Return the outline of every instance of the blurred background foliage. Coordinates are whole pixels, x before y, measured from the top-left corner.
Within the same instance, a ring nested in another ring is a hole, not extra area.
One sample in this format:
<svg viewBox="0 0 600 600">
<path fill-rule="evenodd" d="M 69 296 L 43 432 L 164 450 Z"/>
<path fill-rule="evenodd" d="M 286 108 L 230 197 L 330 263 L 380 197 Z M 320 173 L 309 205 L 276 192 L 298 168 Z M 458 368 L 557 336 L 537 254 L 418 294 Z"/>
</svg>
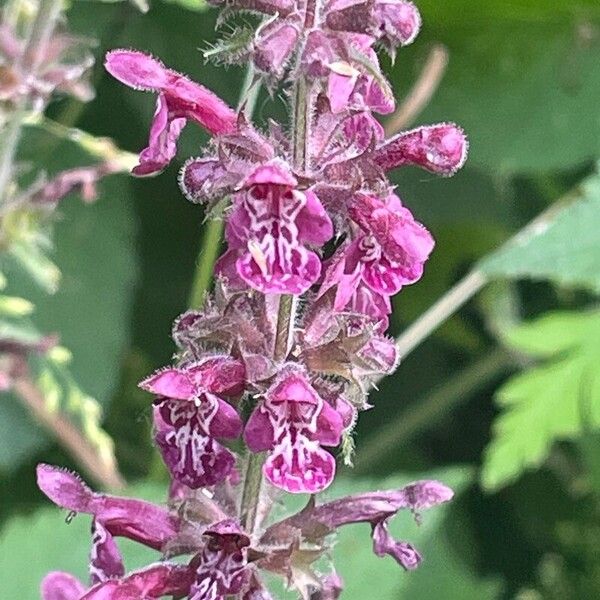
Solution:
<svg viewBox="0 0 600 600">
<path fill-rule="evenodd" d="M 376 559 L 371 552 L 367 526 L 346 530 L 334 550 L 350 599 L 579 599 L 600 597 L 600 314 L 596 305 L 600 284 L 600 178 L 596 173 L 600 150 L 600 3 L 596 0 L 445 0 L 420 0 L 424 26 L 420 37 L 386 68 L 399 99 L 408 94 L 435 44 L 447 47 L 449 64 L 435 96 L 418 118 L 418 123 L 452 120 L 462 124 L 471 138 L 471 154 L 465 170 L 449 181 L 406 169 L 395 178 L 400 196 L 438 240 L 423 280 L 396 297 L 392 329 L 398 335 L 467 274 L 477 273 L 482 290 L 403 360 L 398 371 L 371 394 L 375 409 L 362 415 L 355 435 L 357 451 L 355 469 L 346 468 L 330 495 L 436 475 L 457 489 L 457 499 L 450 506 L 430 511 L 418 528 L 407 515 L 393 525 L 424 552 L 425 562 L 417 573 L 403 574 L 390 559 Z M 37 328 L 59 334 L 74 356 L 70 367 L 78 383 L 104 406 L 106 431 L 114 438 L 119 467 L 136 492 L 159 499 L 166 476 L 150 443 L 150 399 L 135 387 L 140 378 L 169 360 L 174 349 L 169 336 L 172 319 L 186 308 L 204 229 L 202 208 L 185 202 L 177 187 L 177 163 L 156 179 L 135 180 L 121 174 L 102 181 L 98 203 L 65 202 L 56 225 L 53 259 L 63 272 L 61 288 L 52 296 L 42 295 L 9 267 L 11 293 L 35 299 Z M 216 12 L 193 0 L 154 1 L 146 14 L 130 3 L 72 0 L 67 13 L 71 29 L 95 40 L 97 99 L 85 105 L 69 99 L 53 101 L 47 112 L 54 120 L 114 140 L 119 147 L 135 152 L 144 146 L 155 99 L 120 86 L 104 74 L 100 59 L 108 48 L 131 47 L 148 51 L 216 91 L 235 105 L 244 73 L 205 65 L 199 50 L 215 39 Z M 67 528 L 59 511 L 49 507 L 35 487 L 33 466 L 41 460 L 74 467 L 73 459 L 42 432 L 7 394 L 0 399 L 0 586 L 4 597 L 34 600 L 43 573 L 60 567 L 84 575 L 88 522 L 81 516 Z M 21 147 L 21 160 L 42 164 L 50 172 L 78 163 L 80 150 L 32 127 Z M 257 117 L 283 118 L 284 102 L 262 92 Z M 198 155 L 204 137 L 189 127 L 181 140 L 179 158 Z M 505 246 L 500 246 L 551 205 L 550 213 Z M 140 564 L 148 557 L 131 548 L 129 566 Z"/>
</svg>

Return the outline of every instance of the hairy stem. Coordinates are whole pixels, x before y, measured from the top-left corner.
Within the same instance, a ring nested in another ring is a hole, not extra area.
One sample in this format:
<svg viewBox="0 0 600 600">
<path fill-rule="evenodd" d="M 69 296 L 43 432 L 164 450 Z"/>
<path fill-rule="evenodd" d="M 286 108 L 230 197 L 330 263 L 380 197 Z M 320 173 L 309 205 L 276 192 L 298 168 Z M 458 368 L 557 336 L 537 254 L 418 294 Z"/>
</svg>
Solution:
<svg viewBox="0 0 600 600">
<path fill-rule="evenodd" d="M 276 362 L 280 362 L 284 361 L 288 354 L 291 337 L 293 329 L 294 299 L 293 295 L 281 295 L 279 301 L 274 352 L 274 358 Z"/>
<path fill-rule="evenodd" d="M 198 257 L 190 295 L 189 308 L 197 308 L 201 306 L 206 292 L 209 288 L 212 281 L 214 266 L 218 256 L 224 229 L 224 221 L 220 219 L 212 219 L 206 225 Z M 255 81 L 255 71 L 251 63 L 247 68 L 237 110 L 243 110 L 246 117 L 250 119 L 255 109 L 258 98 L 260 87 Z"/>
<path fill-rule="evenodd" d="M 390 449 L 400 447 L 408 442 L 421 431 L 434 424 L 467 399 L 469 395 L 481 388 L 492 379 L 504 373 L 516 361 L 507 350 L 497 348 L 453 375 L 438 387 L 435 388 L 377 431 L 376 435 L 368 439 L 357 454 L 355 472 L 366 473 L 376 466 Z"/>
<path fill-rule="evenodd" d="M 30 375 L 26 373 L 14 381 L 14 391 L 21 401 L 40 424 L 68 451 L 87 474 L 104 488 L 113 489 L 119 489 L 124 487 L 124 481 L 117 469 L 115 464 L 109 464 L 99 459 L 98 453 L 74 424 L 59 412 L 52 412 L 47 409 L 44 397 L 32 380 Z"/>
<path fill-rule="evenodd" d="M 246 466 L 244 476 L 244 485 L 242 495 L 240 516 L 241 524 L 245 531 L 251 535 L 257 530 L 260 525 L 259 513 L 262 495 L 263 482 L 262 467 L 266 457 L 265 453 L 253 453 L 249 452 L 247 458 Z"/>
</svg>

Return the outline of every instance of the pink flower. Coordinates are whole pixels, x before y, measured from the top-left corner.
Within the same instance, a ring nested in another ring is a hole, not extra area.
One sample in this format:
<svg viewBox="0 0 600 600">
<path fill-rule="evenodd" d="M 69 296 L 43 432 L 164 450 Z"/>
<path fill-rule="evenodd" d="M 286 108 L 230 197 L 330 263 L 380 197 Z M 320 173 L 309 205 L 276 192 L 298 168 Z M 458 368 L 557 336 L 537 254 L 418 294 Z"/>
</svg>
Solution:
<svg viewBox="0 0 600 600">
<path fill-rule="evenodd" d="M 215 484 L 225 479 L 232 471 L 235 460 L 233 454 L 217 442 L 215 438 L 238 438 L 242 430 L 242 422 L 235 408 L 221 397 L 238 395 L 244 388 L 244 368 L 240 362 L 225 356 L 214 356 L 181 368 L 167 368 L 156 373 L 141 383 L 140 387 L 156 395 L 154 414 L 156 430 L 155 439 L 172 476 L 180 482 L 194 489 Z"/>
<path fill-rule="evenodd" d="M 81 582 L 71 574 L 64 572 L 54 571 L 45 576 L 41 585 L 41 594 L 42 600 L 79 600 L 86 590 Z"/>
<path fill-rule="evenodd" d="M 176 154 L 176 144 L 180 134 L 188 119 L 196 122 L 213 135 L 233 132 L 236 128 L 237 114 L 214 93 L 184 76 L 166 67 L 159 61 L 141 52 L 125 50 L 113 50 L 106 55 L 105 66 L 109 73 L 119 81 L 135 89 L 158 92 L 156 110 L 150 132 L 149 146 L 140 153 L 140 164 L 134 168 L 133 173 L 140 176 L 156 174 L 166 167 Z"/>
<path fill-rule="evenodd" d="M 41 463 L 37 468 L 37 486 L 57 505 L 67 510 L 79 513 L 88 513 L 93 515 L 97 523 L 112 536 L 125 537 L 155 549 L 160 550 L 176 533 L 179 527 L 179 519 L 172 516 L 163 508 L 141 500 L 120 497 L 92 492 L 77 475 L 62 469 Z"/>
<path fill-rule="evenodd" d="M 391 138 L 381 145 L 373 152 L 372 157 L 375 164 L 386 171 L 405 165 L 415 165 L 437 174 L 445 176 L 451 176 L 462 167 L 466 160 L 468 149 L 468 141 L 462 129 L 453 123 L 443 123 L 438 125 L 425 126 L 409 131 L 403 132 Z"/>
<path fill-rule="evenodd" d="M 357 194 L 350 208 L 350 216 L 359 227 L 353 240 L 342 246 L 330 260 L 319 295 L 337 285 L 334 307 L 338 312 L 346 309 L 367 314 L 378 320 L 390 313 L 389 297 L 397 293 L 404 285 L 413 283 L 421 277 L 424 264 L 433 248 L 434 242 L 430 234 L 420 223 L 416 222 L 408 209 L 402 206 L 398 197 L 392 194 L 386 201 L 364 194 Z"/>
<path fill-rule="evenodd" d="M 252 452 L 271 450 L 263 468 L 264 475 L 273 485 L 291 493 L 317 493 L 326 488 L 333 479 L 335 471 L 335 458 L 320 447 L 339 445 L 344 426 L 343 417 L 317 393 L 302 370 L 295 367 L 288 370 L 269 388 L 246 424 L 244 439 Z"/>
<path fill-rule="evenodd" d="M 412 3 L 401 0 L 387 0 L 371 2 L 365 2 L 361 0 L 335 0 L 328 4 L 326 20 L 327 26 L 333 30 L 368 34 L 380 41 L 392 56 L 397 46 L 405 46 L 413 42 L 418 34 L 421 24 L 421 18 L 418 10 Z"/>
<path fill-rule="evenodd" d="M 343 34 L 316 30 L 309 32 L 302 56 L 302 70 L 312 79 L 320 79 L 324 81 L 327 95 L 333 113 L 340 113 L 348 109 L 363 111 L 372 111 L 384 114 L 392 112 L 396 106 L 392 91 L 385 77 L 381 72 L 377 56 L 371 47 L 374 41 L 371 36 L 360 34 Z"/>
<path fill-rule="evenodd" d="M 387 522 L 401 510 L 408 509 L 418 517 L 418 512 L 449 501 L 454 495 L 451 489 L 436 480 L 425 480 L 412 483 L 400 489 L 387 491 L 376 491 L 348 496 L 319 505 L 308 506 L 300 512 L 277 523 L 268 528 L 263 537 L 264 541 L 281 538 L 288 532 L 299 532 L 303 538 L 314 544 L 335 530 L 346 525 L 364 522 L 372 525 L 373 550 L 377 556 L 391 555 L 404 569 L 411 570 L 419 566 L 421 559 L 419 552 L 408 542 L 393 540 L 387 529 Z"/>
<path fill-rule="evenodd" d="M 137 600 L 141 599 L 156 600 L 165 596 L 172 596 L 180 598 L 188 593 L 190 586 L 191 571 L 185 566 L 164 562 L 166 563 L 157 563 L 148 567 L 132 572 L 119 579 L 110 579 L 95 585 L 86 592 L 79 600 Z"/>
<path fill-rule="evenodd" d="M 247 554 L 250 539 L 242 530 L 238 523 L 231 519 L 227 519 L 213 525 L 203 533 L 207 541 L 199 555 L 199 562 L 195 575 L 195 580 L 190 590 L 189 600 L 223 600 L 227 597 L 239 594 L 246 585 L 250 576 Z"/>
<path fill-rule="evenodd" d="M 242 183 L 240 192 L 235 195 L 233 210 L 228 220 L 226 232 L 229 249 L 218 261 L 216 271 L 233 283 L 240 279 L 248 285 L 264 293 L 302 294 L 318 280 L 321 270 L 321 261 L 316 253 L 306 248 L 307 243 L 319 247 L 333 236 L 332 223 L 316 195 L 310 189 L 303 192 L 296 189 L 297 181 L 283 162 L 273 161 L 255 169 Z"/>
</svg>

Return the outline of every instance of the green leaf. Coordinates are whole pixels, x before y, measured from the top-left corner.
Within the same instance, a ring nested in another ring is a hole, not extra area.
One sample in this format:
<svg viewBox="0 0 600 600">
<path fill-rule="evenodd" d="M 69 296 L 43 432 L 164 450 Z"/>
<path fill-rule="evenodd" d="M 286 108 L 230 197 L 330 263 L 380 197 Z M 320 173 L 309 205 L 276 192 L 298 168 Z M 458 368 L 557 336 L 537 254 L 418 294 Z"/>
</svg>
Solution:
<svg viewBox="0 0 600 600">
<path fill-rule="evenodd" d="M 583 182 L 580 192 L 580 199 L 566 206 L 559 205 L 556 210 L 538 220 L 510 242 L 483 260 L 478 266 L 491 277 L 511 277 L 541 279 L 549 279 L 560 285 L 584 287 L 600 293 L 600 237 L 597 233 L 600 229 L 600 175 L 594 175 Z"/>
<path fill-rule="evenodd" d="M 6 264 L 4 271 L 8 281 L 6 292 L 26 299 L 37 306 L 33 319 L 37 332 L 59 333 L 61 344 L 69 348 L 74 357 L 70 369 L 78 387 L 106 406 L 118 382 L 118 365 L 129 336 L 130 313 L 136 275 L 135 230 L 127 176 L 112 176 L 99 183 L 100 196 L 94 205 L 84 204 L 75 196 L 68 197 L 61 203 L 53 234 L 55 248 L 50 255 L 51 260 L 58 265 L 62 273 L 61 285 L 55 294 L 48 296 L 31 279 L 27 273 L 14 262 Z M 0 403 L 0 438 L 13 440 L 13 444 L 1 444 L 0 469 L 13 469 L 28 455 L 44 446 L 48 440 L 47 436 L 20 407 L 12 406 L 18 400 L 7 394 Z M 76 141 L 63 139 L 37 127 L 27 127 L 25 131 L 19 157 L 20 161 L 41 164 L 51 174 L 63 169 L 93 162 L 93 157 L 85 153 Z"/>
<path fill-rule="evenodd" d="M 490 490 L 498 488 L 516 479 L 526 469 L 538 466 L 545 460 L 554 441 L 576 438 L 587 431 L 600 426 L 600 374 L 597 367 L 600 362 L 600 310 L 579 313 L 563 312 L 552 313 L 509 332 L 506 336 L 507 343 L 519 351 L 548 359 L 543 364 L 532 367 L 510 379 L 498 390 L 497 399 L 503 410 L 494 424 L 492 441 L 486 450 L 482 474 L 483 485 Z"/>
<path fill-rule="evenodd" d="M 83 514 L 79 515 L 67 525 L 65 520 L 67 512 L 55 507 L 47 507 L 31 515 L 14 518 L 4 528 L 0 537 L 0 579 L 2 583 L 3 597 L 24 600 L 38 600 L 40 582 L 47 573 L 54 570 L 62 570 L 72 573 L 86 584 L 88 580 L 88 558 L 90 550 L 90 530 L 91 516 Z M 152 563 L 160 559 L 159 553 L 136 543 L 119 538 L 118 544 L 123 554 L 126 569 L 135 569 Z M 157 500 L 164 496 L 164 489 L 146 485 L 130 489 L 125 495 Z"/>
<path fill-rule="evenodd" d="M 431 102 L 419 119 L 422 123 L 451 120 L 460 123 L 468 133 L 471 141 L 470 163 L 498 172 L 517 173 L 570 168 L 600 155 L 600 83 L 598 29 L 600 21 L 600 5 L 594 0 L 574 0 L 569 2 L 530 0 L 472 2 L 468 0 L 423 0 L 417 4 L 423 15 L 424 30 L 412 47 L 402 51 L 399 56 L 403 64 L 394 71 L 397 89 L 406 89 L 417 75 L 429 44 L 436 42 L 446 45 L 449 51 L 449 64 L 445 75 Z M 407 78 L 407 63 L 413 58 L 414 77 Z"/>
</svg>

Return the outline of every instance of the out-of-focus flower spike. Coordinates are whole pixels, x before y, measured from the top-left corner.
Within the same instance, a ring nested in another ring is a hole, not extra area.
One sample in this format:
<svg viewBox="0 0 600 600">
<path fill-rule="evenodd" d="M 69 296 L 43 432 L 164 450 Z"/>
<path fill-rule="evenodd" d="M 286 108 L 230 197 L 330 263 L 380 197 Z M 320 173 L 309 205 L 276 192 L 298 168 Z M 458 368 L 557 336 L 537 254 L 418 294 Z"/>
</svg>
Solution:
<svg viewBox="0 0 600 600">
<path fill-rule="evenodd" d="M 41 584 L 40 589 L 42 600 L 79 600 L 86 590 L 81 582 L 71 574 L 65 572 L 55 571 L 46 575 Z"/>
<path fill-rule="evenodd" d="M 377 148 L 372 155 L 373 162 L 386 171 L 405 165 L 415 165 L 442 176 L 450 176 L 457 172 L 465 163 L 468 151 L 468 140 L 463 130 L 457 125 L 450 123 L 419 127 L 411 131 L 403 132 L 393 137 Z"/>
</svg>

